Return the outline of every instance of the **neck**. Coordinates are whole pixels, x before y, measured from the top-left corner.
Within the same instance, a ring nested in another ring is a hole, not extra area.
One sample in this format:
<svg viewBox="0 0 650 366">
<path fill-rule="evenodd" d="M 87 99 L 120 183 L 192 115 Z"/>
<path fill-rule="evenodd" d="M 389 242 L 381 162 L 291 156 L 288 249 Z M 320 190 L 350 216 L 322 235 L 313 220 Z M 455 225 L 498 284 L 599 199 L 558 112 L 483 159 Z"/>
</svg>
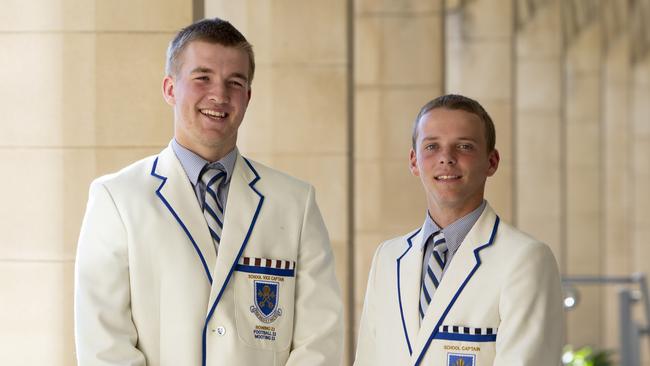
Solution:
<svg viewBox="0 0 650 366">
<path fill-rule="evenodd" d="M 463 207 L 442 207 L 435 205 L 429 205 L 428 210 L 429 214 L 435 223 L 442 229 L 443 229 L 453 223 L 470 213 L 480 206 L 483 201 L 482 199 L 478 204 L 474 205 L 470 205 Z"/>
<path fill-rule="evenodd" d="M 177 142 L 185 148 L 191 151 L 199 156 L 209 162 L 215 162 L 220 160 L 233 150 L 235 147 L 235 143 L 229 143 L 207 146 L 200 144 L 187 144 L 183 139 L 176 136 L 175 138 Z"/>
<path fill-rule="evenodd" d="M 230 146 L 223 147 L 215 148 L 217 147 L 202 149 L 196 149 L 198 150 L 193 149 L 191 150 L 201 157 L 209 162 L 215 162 L 220 160 L 224 157 L 234 149 L 234 145 Z"/>
</svg>

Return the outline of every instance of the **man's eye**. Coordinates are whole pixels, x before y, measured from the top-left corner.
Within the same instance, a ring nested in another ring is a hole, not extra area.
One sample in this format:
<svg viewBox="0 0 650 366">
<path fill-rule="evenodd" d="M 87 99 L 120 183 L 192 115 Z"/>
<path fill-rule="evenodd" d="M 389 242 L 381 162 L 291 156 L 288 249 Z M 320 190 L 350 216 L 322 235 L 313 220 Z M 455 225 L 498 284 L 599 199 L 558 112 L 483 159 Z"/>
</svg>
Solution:
<svg viewBox="0 0 650 366">
<path fill-rule="evenodd" d="M 459 144 L 458 147 L 459 149 L 464 150 L 469 150 L 473 149 L 473 146 L 470 144 Z"/>
<path fill-rule="evenodd" d="M 424 149 L 427 150 L 433 150 L 438 146 L 434 144 L 428 144 L 430 145 L 425 145 Z"/>
<path fill-rule="evenodd" d="M 195 80 L 206 81 L 210 80 L 209 79 L 209 77 L 205 76 L 198 76 L 200 77 L 196 77 Z"/>
<path fill-rule="evenodd" d="M 234 80 L 233 80 L 229 82 L 229 84 L 235 87 L 243 87 L 244 85 L 244 83 L 240 81 Z"/>
</svg>

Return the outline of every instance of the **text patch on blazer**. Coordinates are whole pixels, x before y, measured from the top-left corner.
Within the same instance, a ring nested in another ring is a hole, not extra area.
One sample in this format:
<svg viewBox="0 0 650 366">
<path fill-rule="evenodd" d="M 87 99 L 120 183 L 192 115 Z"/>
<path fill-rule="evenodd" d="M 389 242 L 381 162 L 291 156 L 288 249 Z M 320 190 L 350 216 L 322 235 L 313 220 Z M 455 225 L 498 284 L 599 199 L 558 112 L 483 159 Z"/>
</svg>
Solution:
<svg viewBox="0 0 650 366">
<path fill-rule="evenodd" d="M 294 307 L 295 275 L 295 261 L 254 257 L 241 257 L 235 269 L 235 306 L 237 329 L 240 339 L 251 346 L 279 351 L 287 349 L 291 345 Z"/>
<path fill-rule="evenodd" d="M 443 354 L 447 356 L 444 365 L 449 366 L 473 366 L 487 364 L 494 358 L 496 336 L 498 331 L 498 327 L 485 327 L 481 328 L 456 325 L 443 325 L 439 327 L 434 339 L 433 349 L 438 349 Z"/>
</svg>

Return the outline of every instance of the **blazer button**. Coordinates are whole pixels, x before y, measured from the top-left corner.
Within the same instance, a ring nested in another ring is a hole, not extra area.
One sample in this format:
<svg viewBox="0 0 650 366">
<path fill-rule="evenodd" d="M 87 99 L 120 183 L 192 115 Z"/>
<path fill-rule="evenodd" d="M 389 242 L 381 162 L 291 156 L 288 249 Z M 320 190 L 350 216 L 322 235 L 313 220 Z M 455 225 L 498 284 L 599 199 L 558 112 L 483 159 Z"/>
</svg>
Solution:
<svg viewBox="0 0 650 366">
<path fill-rule="evenodd" d="M 225 335 L 226 331 L 225 327 L 221 326 L 218 326 L 216 329 L 216 333 L 221 336 Z"/>
</svg>

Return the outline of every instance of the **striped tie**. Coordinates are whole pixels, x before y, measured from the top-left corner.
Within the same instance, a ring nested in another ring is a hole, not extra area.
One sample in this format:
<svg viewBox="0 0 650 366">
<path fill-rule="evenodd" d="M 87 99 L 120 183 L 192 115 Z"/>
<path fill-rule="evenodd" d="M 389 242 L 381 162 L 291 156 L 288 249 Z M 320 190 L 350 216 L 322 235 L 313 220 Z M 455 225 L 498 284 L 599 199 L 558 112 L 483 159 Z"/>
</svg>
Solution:
<svg viewBox="0 0 650 366">
<path fill-rule="evenodd" d="M 431 301 L 431 299 L 442 277 L 443 270 L 446 263 L 447 245 L 442 230 L 433 234 L 433 244 L 434 246 L 428 261 L 426 272 L 422 286 L 419 307 L 420 318 L 422 321 Z"/>
<path fill-rule="evenodd" d="M 201 180 L 205 186 L 205 191 L 203 205 L 203 212 L 205 217 L 216 249 L 218 248 L 220 241 L 223 226 L 224 208 L 221 202 L 220 193 L 221 186 L 225 180 L 226 174 L 220 163 L 206 164 L 201 177 Z"/>
</svg>

